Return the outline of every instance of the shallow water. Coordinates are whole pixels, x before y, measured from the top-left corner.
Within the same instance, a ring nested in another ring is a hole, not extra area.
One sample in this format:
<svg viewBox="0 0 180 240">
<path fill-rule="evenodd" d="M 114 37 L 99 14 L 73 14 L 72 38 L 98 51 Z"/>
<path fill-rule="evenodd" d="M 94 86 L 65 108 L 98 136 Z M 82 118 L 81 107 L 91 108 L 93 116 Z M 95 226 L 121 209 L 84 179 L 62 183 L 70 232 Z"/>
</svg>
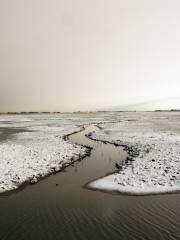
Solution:
<svg viewBox="0 0 180 240">
<path fill-rule="evenodd" d="M 12 128 L 8 127 L 10 128 L 0 128 L 0 142 L 2 142 L 12 138 L 13 134 L 14 134 L 27 131 L 26 129 L 18 128 Z"/>
<path fill-rule="evenodd" d="M 0 198 L 0 240 L 29 239 L 47 240 L 52 239 L 62 239 L 69 240 L 80 239 L 84 240 L 89 239 L 109 239 L 151 239 L 180 239 L 180 194 L 156 196 L 140 197 L 113 195 L 100 192 L 88 190 L 82 187 L 88 182 L 107 173 L 115 170 L 114 163 L 123 161 L 127 155 L 121 148 L 111 145 L 93 141 L 85 137 L 84 134 L 94 130 L 94 126 L 88 126 L 86 130 L 70 137 L 71 142 L 83 144 L 93 147 L 91 156 L 84 159 L 80 162 L 76 162 L 73 166 L 68 167 L 65 171 L 49 177 L 43 180 L 37 184 L 28 186 L 24 189 L 11 195 Z"/>
</svg>

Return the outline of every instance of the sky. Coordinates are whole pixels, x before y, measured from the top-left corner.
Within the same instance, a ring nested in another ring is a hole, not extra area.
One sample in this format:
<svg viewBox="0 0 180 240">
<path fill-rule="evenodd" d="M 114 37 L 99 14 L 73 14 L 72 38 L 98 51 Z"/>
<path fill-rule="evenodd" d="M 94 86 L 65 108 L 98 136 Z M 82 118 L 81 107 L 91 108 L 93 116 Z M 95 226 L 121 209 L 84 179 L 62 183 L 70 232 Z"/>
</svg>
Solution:
<svg viewBox="0 0 180 240">
<path fill-rule="evenodd" d="M 180 89 L 180 0 L 174 0 L 44 0 L 0 0 L 0 111 L 66 111 L 91 110 L 114 106 L 132 105 L 142 102 L 154 101 L 156 99 L 164 99 L 175 98 L 179 104 Z"/>
</svg>

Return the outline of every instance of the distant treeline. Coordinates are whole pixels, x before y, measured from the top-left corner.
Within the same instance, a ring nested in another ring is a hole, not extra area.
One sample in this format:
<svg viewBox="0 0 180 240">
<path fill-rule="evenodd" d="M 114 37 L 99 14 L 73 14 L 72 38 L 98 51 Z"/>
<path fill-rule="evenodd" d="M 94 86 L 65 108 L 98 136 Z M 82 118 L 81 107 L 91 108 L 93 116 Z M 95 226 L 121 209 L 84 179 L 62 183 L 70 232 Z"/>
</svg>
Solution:
<svg viewBox="0 0 180 240">
<path fill-rule="evenodd" d="M 62 112 L 2 112 L 4 113 L 0 113 L 1 114 L 16 114 L 14 115 L 23 114 L 59 114 Z"/>
<path fill-rule="evenodd" d="M 171 109 L 169 110 L 155 110 L 155 112 L 180 112 L 180 109 Z"/>
</svg>

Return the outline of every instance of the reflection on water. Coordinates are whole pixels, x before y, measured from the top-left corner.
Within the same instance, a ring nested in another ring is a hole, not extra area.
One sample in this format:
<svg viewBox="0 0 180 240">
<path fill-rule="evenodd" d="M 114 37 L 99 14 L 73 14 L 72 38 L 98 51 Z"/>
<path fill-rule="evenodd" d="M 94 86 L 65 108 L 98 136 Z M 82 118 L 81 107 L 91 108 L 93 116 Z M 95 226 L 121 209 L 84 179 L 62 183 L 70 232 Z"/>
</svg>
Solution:
<svg viewBox="0 0 180 240">
<path fill-rule="evenodd" d="M 94 130 L 94 127 L 89 126 L 86 131 L 77 134 L 70 137 L 70 141 L 86 144 L 94 148 L 91 155 L 80 162 L 76 162 L 73 166 L 67 168 L 65 171 L 49 177 L 35 185 L 31 185 L 21 191 L 9 196 L 0 198 L 0 239 L 17 240 L 32 239 L 43 240 L 56 239 L 60 240 L 79 239 L 86 240 L 97 239 L 99 240 L 128 239 L 180 239 L 180 195 L 169 195 L 157 196 L 139 197 L 115 195 L 92 191 L 82 188 L 87 182 L 114 170 L 114 163 L 123 161 L 126 155 L 121 148 L 112 145 L 95 142 L 84 137 L 84 133 Z"/>
</svg>

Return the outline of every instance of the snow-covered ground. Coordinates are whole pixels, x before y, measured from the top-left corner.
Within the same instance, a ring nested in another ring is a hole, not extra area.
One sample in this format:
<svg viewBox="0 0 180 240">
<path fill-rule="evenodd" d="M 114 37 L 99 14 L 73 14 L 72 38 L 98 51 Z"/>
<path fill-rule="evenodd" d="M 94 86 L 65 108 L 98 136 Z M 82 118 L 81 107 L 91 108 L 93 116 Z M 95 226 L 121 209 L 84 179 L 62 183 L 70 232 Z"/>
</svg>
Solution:
<svg viewBox="0 0 180 240">
<path fill-rule="evenodd" d="M 36 115 L 1 115 L 0 118 L 0 187 L 0 193 L 7 191 L 16 189 L 21 185 L 27 182 L 35 182 L 47 175 L 60 170 L 74 161 L 85 155 L 88 150 L 84 147 L 72 144 L 64 139 L 65 136 L 75 132 L 80 131 L 82 125 L 94 122 L 100 122 L 105 118 L 100 116 L 92 117 L 85 115 L 78 116 L 77 114 L 38 114 Z"/>
<path fill-rule="evenodd" d="M 66 129 L 63 127 L 41 126 L 35 126 L 31 127 L 27 127 L 25 130 L 29 132 L 20 132 L 13 135 L 12 139 L 4 141 L 0 144 L 0 192 L 12 190 L 18 188 L 22 184 L 26 182 L 35 182 L 42 177 L 54 172 L 58 171 L 62 168 L 68 165 L 72 162 L 78 159 L 86 153 L 86 149 L 80 146 L 77 146 L 65 141 L 63 138 L 66 135 L 74 132 L 80 130 L 78 127 L 73 127 Z"/>
<path fill-rule="evenodd" d="M 83 147 L 72 144 L 63 138 L 67 135 L 79 131 L 83 125 L 95 123 L 99 125 L 100 129 L 92 134 L 90 138 L 109 142 L 124 146 L 130 155 L 129 158 L 134 160 L 131 165 L 123 164 L 120 171 L 106 177 L 100 179 L 89 184 L 89 187 L 106 191 L 116 191 L 133 194 L 142 194 L 170 192 L 180 190 L 180 113 L 140 113 L 131 112 L 127 113 L 117 112 L 98 112 L 100 113 L 72 114 L 61 114 L 3 115 L 0 116 L 0 192 L 3 192 L 15 189 L 26 182 L 35 182 L 42 177 L 57 171 L 83 156 L 87 150 Z"/>
<path fill-rule="evenodd" d="M 119 145 L 125 146 L 125 149 L 130 153 L 129 160 L 134 160 L 129 164 L 123 164 L 118 172 L 91 182 L 88 186 L 90 188 L 106 191 L 115 191 L 123 193 L 138 195 L 162 193 L 172 192 L 180 190 L 180 113 L 117 113 L 116 120 L 120 122 L 100 124 L 100 130 L 92 133 L 89 138 L 105 141 Z"/>
</svg>

